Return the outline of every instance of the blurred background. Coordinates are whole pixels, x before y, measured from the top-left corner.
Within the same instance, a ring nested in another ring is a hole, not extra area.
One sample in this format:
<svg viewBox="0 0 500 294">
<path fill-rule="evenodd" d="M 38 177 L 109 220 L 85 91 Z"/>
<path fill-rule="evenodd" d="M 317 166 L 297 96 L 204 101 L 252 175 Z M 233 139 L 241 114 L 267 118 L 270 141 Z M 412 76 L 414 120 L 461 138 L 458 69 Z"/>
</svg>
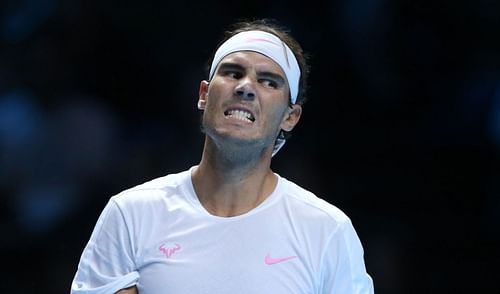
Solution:
<svg viewBox="0 0 500 294">
<path fill-rule="evenodd" d="M 230 2 L 222 1 L 161 1 L 3 0 L 0 5 L 0 239 L 2 293 L 68 293 L 79 259 L 102 209 L 111 195 L 153 178 L 186 169 L 199 162 L 203 142 L 196 105 L 199 82 L 206 77 L 206 65 L 226 26 L 241 18 L 272 17 L 287 26 L 311 56 L 309 100 L 292 138 L 274 159 L 273 169 L 342 209 L 351 217 L 365 248 L 366 265 L 375 282 L 376 293 L 500 293 L 500 67 L 500 2 L 489 0 L 463 1 L 391 1 L 387 0 Z"/>
</svg>

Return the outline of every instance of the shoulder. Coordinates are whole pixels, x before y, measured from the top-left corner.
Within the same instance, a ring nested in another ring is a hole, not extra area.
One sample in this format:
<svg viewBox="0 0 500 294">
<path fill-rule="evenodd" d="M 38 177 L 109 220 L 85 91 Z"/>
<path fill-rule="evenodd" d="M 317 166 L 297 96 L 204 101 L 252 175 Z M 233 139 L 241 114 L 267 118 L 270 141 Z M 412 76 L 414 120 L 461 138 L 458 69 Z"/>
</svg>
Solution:
<svg viewBox="0 0 500 294">
<path fill-rule="evenodd" d="M 328 225 L 336 228 L 345 225 L 350 225 L 351 221 L 347 215 L 340 209 L 334 205 L 319 197 L 312 192 L 300 186 L 293 182 L 281 177 L 282 182 L 284 187 L 283 191 L 286 197 L 286 201 L 290 202 L 292 205 L 297 206 L 296 209 L 302 215 L 304 219 L 308 220 L 309 219 L 316 222 L 322 222 Z"/>
<path fill-rule="evenodd" d="M 186 182 L 190 180 L 190 170 L 171 174 L 157 178 L 151 180 L 123 191 L 118 194 L 111 197 L 110 201 L 116 203 L 121 208 L 129 206 L 134 206 L 147 204 L 150 205 L 154 205 L 160 201 L 165 201 L 167 197 L 172 197 L 180 193 L 179 190 L 181 186 L 186 184 Z"/>
</svg>

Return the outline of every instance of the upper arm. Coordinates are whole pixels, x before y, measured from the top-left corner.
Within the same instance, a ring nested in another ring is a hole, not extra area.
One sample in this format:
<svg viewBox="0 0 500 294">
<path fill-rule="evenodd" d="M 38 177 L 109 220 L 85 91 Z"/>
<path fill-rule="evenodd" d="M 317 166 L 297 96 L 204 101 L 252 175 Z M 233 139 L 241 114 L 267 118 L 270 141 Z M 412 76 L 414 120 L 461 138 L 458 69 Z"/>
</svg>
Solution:
<svg viewBox="0 0 500 294">
<path fill-rule="evenodd" d="M 129 232 L 126 218 L 115 202 L 111 200 L 107 205 L 101 214 L 90 239 L 81 257 L 76 274 L 71 287 L 71 294 L 90 293 L 94 294 L 109 293 L 114 293 L 119 290 L 125 288 L 130 287 L 136 284 L 139 278 L 139 273 L 136 268 L 134 252 L 131 243 L 131 236 Z M 127 293 L 138 293 L 136 292 L 124 292 Z"/>
<path fill-rule="evenodd" d="M 115 293 L 118 294 L 138 294 L 138 291 L 136 287 L 134 286 L 132 287 L 120 290 L 117 292 Z"/>
<path fill-rule="evenodd" d="M 360 241 L 350 221 L 343 225 L 334 235 L 332 235 L 322 261 L 323 265 L 321 275 L 322 293 L 345 293 L 368 294 L 373 294 L 373 281 L 366 271 L 364 262 L 363 249 Z"/>
</svg>

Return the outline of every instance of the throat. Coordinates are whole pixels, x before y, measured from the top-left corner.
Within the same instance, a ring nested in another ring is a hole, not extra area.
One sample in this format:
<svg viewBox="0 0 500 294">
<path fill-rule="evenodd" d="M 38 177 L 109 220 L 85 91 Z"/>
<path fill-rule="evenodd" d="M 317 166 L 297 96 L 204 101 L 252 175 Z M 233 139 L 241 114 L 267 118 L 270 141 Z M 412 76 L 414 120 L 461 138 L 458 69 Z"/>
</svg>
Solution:
<svg viewBox="0 0 500 294">
<path fill-rule="evenodd" d="M 277 176 L 270 171 L 263 176 L 242 176 L 225 177 L 211 173 L 211 176 L 204 172 L 200 165 L 193 173 L 192 178 L 195 191 L 200 202 L 207 212 L 212 215 L 222 217 L 232 217 L 242 215 L 249 212 L 257 207 L 265 201 L 273 192 L 277 184 Z"/>
</svg>

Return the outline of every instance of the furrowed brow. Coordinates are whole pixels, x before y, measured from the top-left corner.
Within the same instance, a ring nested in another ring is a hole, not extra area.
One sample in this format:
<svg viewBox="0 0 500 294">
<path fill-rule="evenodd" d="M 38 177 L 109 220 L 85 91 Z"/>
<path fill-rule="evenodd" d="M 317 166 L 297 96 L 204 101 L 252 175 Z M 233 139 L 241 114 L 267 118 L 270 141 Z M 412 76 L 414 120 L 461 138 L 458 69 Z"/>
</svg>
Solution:
<svg viewBox="0 0 500 294">
<path fill-rule="evenodd" d="M 258 74 L 259 78 L 268 78 L 273 80 L 279 84 L 282 85 L 284 85 L 286 80 L 285 79 L 282 75 L 271 72 L 265 71 L 263 72 L 259 72 Z"/>
<path fill-rule="evenodd" d="M 221 62 L 217 70 L 219 73 L 219 71 L 228 70 L 232 70 L 243 71 L 246 69 L 241 65 L 236 63 L 226 62 Z"/>
</svg>

